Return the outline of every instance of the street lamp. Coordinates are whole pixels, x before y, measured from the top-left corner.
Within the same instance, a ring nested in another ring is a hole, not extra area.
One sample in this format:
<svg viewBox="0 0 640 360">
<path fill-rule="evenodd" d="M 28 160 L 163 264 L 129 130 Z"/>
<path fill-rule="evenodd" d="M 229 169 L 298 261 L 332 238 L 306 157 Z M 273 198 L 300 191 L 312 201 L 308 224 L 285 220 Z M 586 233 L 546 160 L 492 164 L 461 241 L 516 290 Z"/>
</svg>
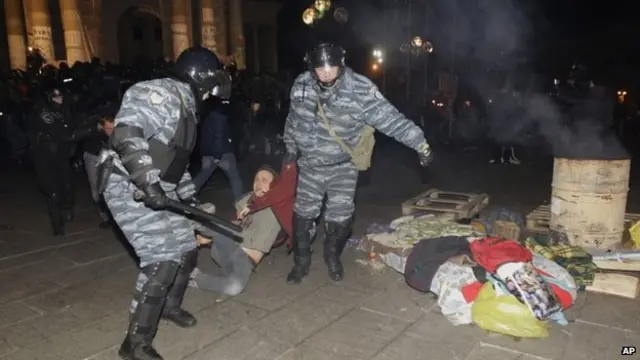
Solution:
<svg viewBox="0 0 640 360">
<path fill-rule="evenodd" d="M 331 1 L 329 0 L 315 0 L 314 4 L 314 8 L 321 13 L 323 13 L 330 9 L 331 5 Z"/>
<path fill-rule="evenodd" d="M 429 58 L 428 55 L 434 51 L 434 47 L 432 43 L 423 39 L 423 38 L 419 36 L 414 36 L 409 42 L 401 44 L 400 51 L 408 54 L 409 58 L 413 57 L 417 57 L 423 54 L 425 55 L 424 80 L 424 92 L 425 102 L 428 94 L 428 62 Z M 407 97 L 408 99 L 411 89 L 411 67 L 409 62 L 407 73 Z"/>
<path fill-rule="evenodd" d="M 322 19 L 327 11 L 329 11 L 331 7 L 331 0 L 315 0 L 312 5 L 305 10 L 302 15 L 302 19 L 305 24 L 310 26 L 314 24 L 318 20 Z"/>
<path fill-rule="evenodd" d="M 310 7 L 305 10 L 302 15 L 302 20 L 304 24 L 309 25 L 309 26 L 313 24 L 316 19 L 316 11 L 315 9 Z"/>
<path fill-rule="evenodd" d="M 428 41 L 424 41 L 420 36 L 415 36 L 410 42 L 401 44 L 400 49 L 401 52 L 409 54 L 416 57 L 422 54 L 429 54 L 434 51 L 434 47 L 432 43 Z"/>
<path fill-rule="evenodd" d="M 419 36 L 417 36 L 413 38 L 411 42 L 411 46 L 414 47 L 418 48 L 422 47 L 423 43 L 423 41 L 421 37 Z"/>
<path fill-rule="evenodd" d="M 343 7 L 339 7 L 334 10 L 333 16 L 335 20 L 339 23 L 344 24 L 348 21 L 348 10 Z"/>
<path fill-rule="evenodd" d="M 382 70 L 382 65 L 384 61 L 384 55 L 383 50 L 379 48 L 375 48 L 372 52 L 372 55 L 374 59 L 374 63 L 372 65 L 372 71 L 377 72 L 378 70 Z M 385 88 L 386 90 L 386 74 L 383 70 L 382 75 L 382 84 L 383 92 Z"/>
<path fill-rule="evenodd" d="M 381 49 L 374 49 L 372 53 L 374 59 L 378 64 L 382 64 L 383 62 L 383 53 Z"/>
</svg>

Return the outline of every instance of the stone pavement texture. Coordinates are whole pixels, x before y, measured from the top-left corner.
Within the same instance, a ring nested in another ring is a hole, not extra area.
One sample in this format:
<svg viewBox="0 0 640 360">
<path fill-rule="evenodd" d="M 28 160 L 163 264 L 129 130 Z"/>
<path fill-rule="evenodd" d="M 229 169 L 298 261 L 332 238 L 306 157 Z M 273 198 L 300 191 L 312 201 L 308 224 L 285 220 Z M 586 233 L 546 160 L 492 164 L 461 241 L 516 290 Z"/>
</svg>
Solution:
<svg viewBox="0 0 640 360">
<path fill-rule="evenodd" d="M 163 324 L 154 343 L 165 359 L 214 360 L 412 360 L 527 360 L 540 359 L 563 360 L 618 360 L 622 345 L 640 345 L 640 302 L 596 294 L 583 294 L 568 316 L 572 322 L 566 327 L 553 326 L 548 339 L 516 341 L 512 338 L 489 333 L 472 326 L 453 327 L 440 315 L 433 299 L 408 287 L 399 275 L 391 271 L 378 271 L 354 261 L 363 255 L 349 249 L 345 254 L 346 276 L 342 283 L 330 283 L 320 256 L 315 256 L 311 275 L 299 286 L 287 286 L 283 278 L 293 262 L 283 249 L 275 249 L 258 268 L 246 291 L 238 297 L 226 298 L 216 294 L 189 289 L 184 306 L 198 317 L 199 325 L 191 330 Z M 96 228 L 97 218 L 89 203 L 88 190 L 79 176 L 77 216 L 65 238 L 50 238 L 42 200 L 37 194 L 35 184 L 29 175 L 3 175 L 0 187 L 0 360 L 113 360 L 126 328 L 127 311 L 136 275 L 136 265 L 114 232 Z M 448 160 L 457 162 L 458 168 L 454 173 L 444 161 L 433 182 L 441 188 L 464 191 L 483 189 L 492 195 L 492 204 L 531 208 L 548 195 L 549 172 L 531 170 L 533 166 L 490 168 L 483 160 L 465 159 L 464 155 L 452 155 Z M 395 151 L 376 156 L 373 184 L 359 192 L 356 233 L 360 233 L 369 221 L 387 221 L 399 215 L 399 202 L 423 189 L 416 181 L 411 154 Z M 229 191 L 212 189 L 204 195 L 224 209 L 230 200 Z M 215 267 L 202 251 L 201 263 L 208 271 Z"/>
</svg>

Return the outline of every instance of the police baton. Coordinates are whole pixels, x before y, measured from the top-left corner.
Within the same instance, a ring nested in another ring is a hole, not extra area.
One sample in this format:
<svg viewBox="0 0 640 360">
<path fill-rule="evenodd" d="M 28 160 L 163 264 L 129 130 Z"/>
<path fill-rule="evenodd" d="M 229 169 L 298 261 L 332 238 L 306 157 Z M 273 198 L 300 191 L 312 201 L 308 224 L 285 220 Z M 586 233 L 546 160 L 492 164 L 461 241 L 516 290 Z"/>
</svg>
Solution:
<svg viewBox="0 0 640 360">
<path fill-rule="evenodd" d="M 242 227 L 220 217 L 202 210 L 196 207 L 185 204 L 179 201 L 167 198 L 166 209 L 172 212 L 191 217 L 196 221 L 207 227 L 230 235 L 236 238 L 241 238 Z M 143 202 L 145 197 L 144 193 L 138 190 L 134 192 L 134 200 L 138 202 Z"/>
</svg>

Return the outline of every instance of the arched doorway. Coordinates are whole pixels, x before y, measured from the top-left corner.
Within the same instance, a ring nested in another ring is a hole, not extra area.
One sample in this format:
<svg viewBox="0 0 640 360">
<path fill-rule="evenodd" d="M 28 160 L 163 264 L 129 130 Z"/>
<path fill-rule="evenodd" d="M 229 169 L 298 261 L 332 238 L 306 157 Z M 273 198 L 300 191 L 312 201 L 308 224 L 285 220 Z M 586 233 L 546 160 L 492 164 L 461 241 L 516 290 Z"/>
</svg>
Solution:
<svg viewBox="0 0 640 360">
<path fill-rule="evenodd" d="M 124 12 L 118 19 L 117 35 L 119 58 L 120 65 L 132 65 L 138 62 L 146 62 L 159 59 L 164 57 L 163 46 L 163 39 L 162 22 L 159 17 L 144 8 L 136 7 L 131 7 Z"/>
</svg>

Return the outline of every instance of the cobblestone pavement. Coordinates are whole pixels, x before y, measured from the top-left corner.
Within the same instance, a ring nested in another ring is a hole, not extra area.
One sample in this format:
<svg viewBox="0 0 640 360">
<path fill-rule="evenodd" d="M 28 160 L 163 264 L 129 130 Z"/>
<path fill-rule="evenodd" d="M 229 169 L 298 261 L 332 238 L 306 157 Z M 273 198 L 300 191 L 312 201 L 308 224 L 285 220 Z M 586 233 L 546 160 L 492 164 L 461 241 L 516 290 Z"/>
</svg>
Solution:
<svg viewBox="0 0 640 360">
<path fill-rule="evenodd" d="M 541 359 L 564 360 L 618 360 L 622 345 L 640 345 L 640 302 L 596 294 L 583 295 L 568 316 L 572 322 L 566 327 L 553 326 L 547 339 L 518 341 L 469 326 L 453 327 L 439 314 L 432 298 L 409 288 L 397 273 L 372 269 L 354 261 L 361 255 L 350 249 L 345 255 L 347 270 L 344 282 L 331 284 L 319 256 L 315 257 L 310 276 L 299 286 L 287 286 L 283 278 L 293 262 L 283 249 L 276 249 L 258 268 L 247 290 L 235 299 L 189 289 L 184 306 L 198 317 L 199 327 L 182 330 L 163 323 L 154 344 L 166 359 L 240 360 L 329 360 L 336 359 L 411 360 L 486 360 Z M 85 184 L 78 188 L 78 213 L 65 238 L 50 238 L 42 200 L 35 192 L 35 183 L 26 175 L 6 175 L 0 185 L 0 360 L 36 360 L 117 359 L 116 350 L 124 335 L 128 308 L 137 268 L 116 235 L 109 230 L 96 229 L 97 219 L 90 205 Z M 531 166 L 491 168 L 476 157 L 457 155 L 442 158 L 435 166 L 434 186 L 452 190 L 490 192 L 493 205 L 529 209 L 548 196 L 549 173 Z M 417 182 L 410 153 L 394 152 L 377 155 L 372 185 L 360 191 L 357 215 L 356 235 L 371 221 L 389 220 L 400 215 L 399 202 L 425 188 Z M 227 190 L 211 190 L 204 195 L 223 208 L 231 201 Z M 201 259 L 205 267 L 214 267 L 203 252 Z"/>
</svg>

